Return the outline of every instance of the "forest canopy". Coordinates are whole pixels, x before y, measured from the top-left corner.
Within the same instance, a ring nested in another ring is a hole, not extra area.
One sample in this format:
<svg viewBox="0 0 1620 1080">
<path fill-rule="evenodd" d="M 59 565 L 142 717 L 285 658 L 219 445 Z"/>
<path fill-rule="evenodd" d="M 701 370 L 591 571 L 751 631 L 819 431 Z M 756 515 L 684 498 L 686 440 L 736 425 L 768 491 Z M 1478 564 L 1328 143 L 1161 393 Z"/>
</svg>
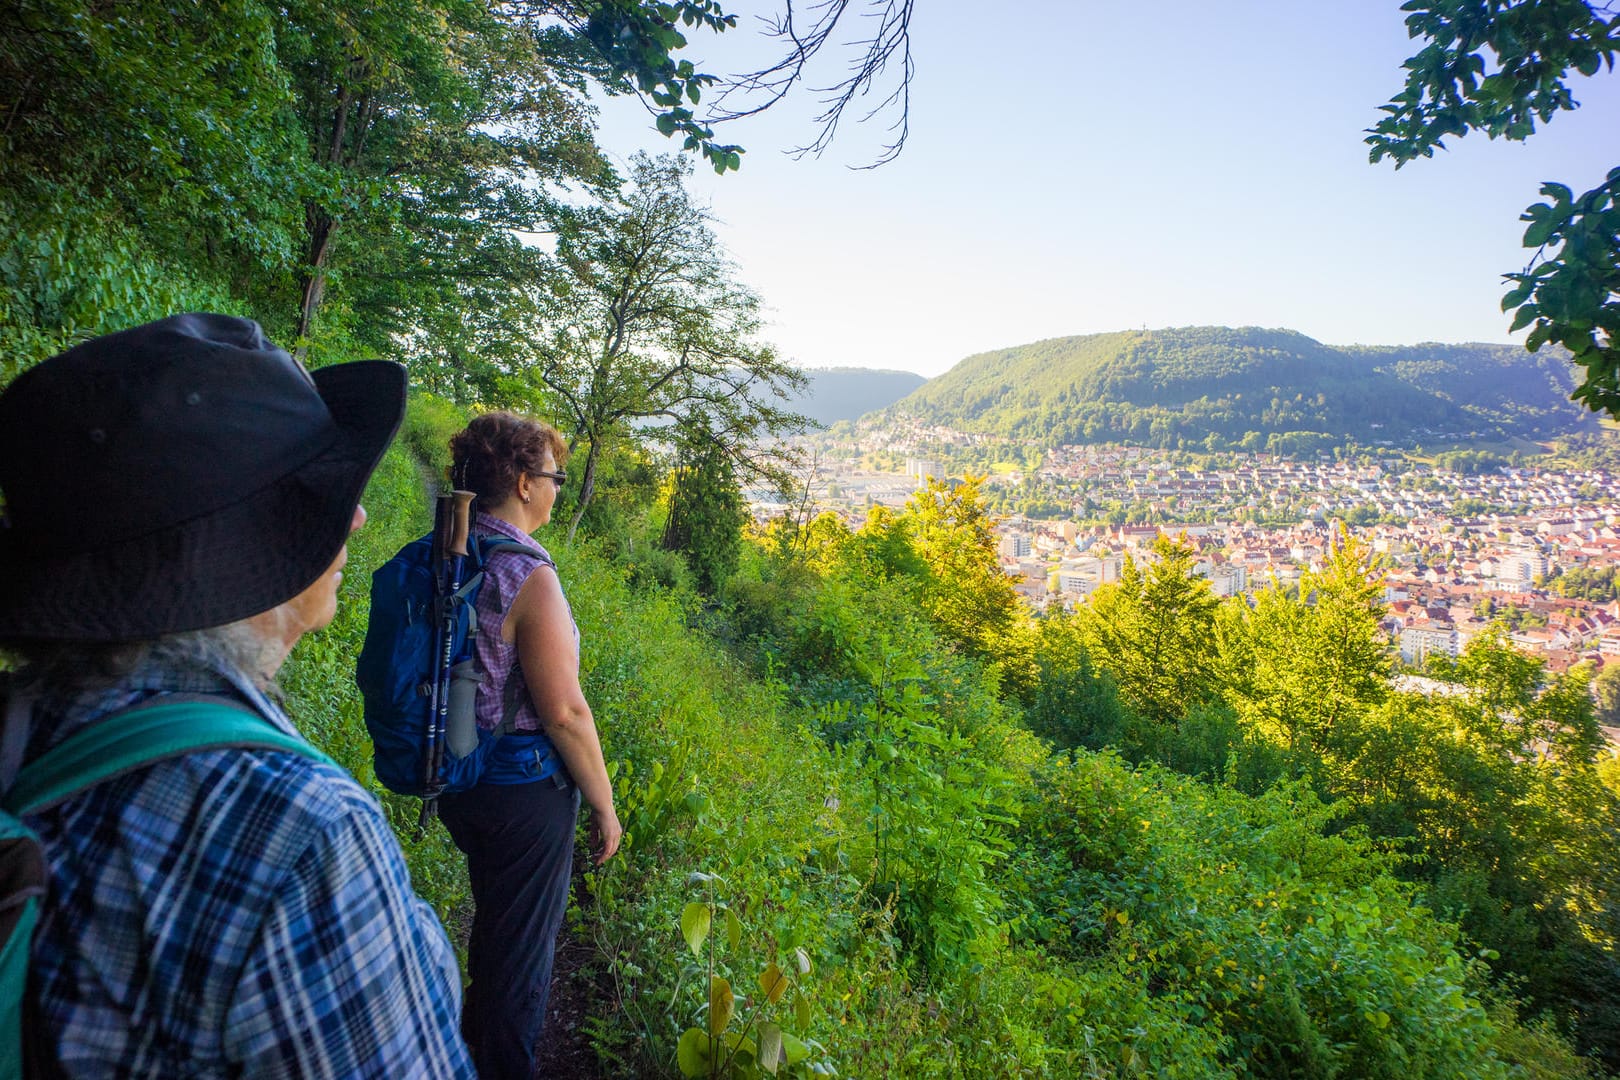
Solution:
<svg viewBox="0 0 1620 1080">
<path fill-rule="evenodd" d="M 1291 331 L 1253 328 L 1187 327 L 1053 339 L 970 356 L 894 405 L 892 412 L 958 428 L 1033 441 L 1042 446 L 1120 441 L 1161 448 L 1265 449 L 1270 439 L 1320 433 L 1326 446 L 1346 444 L 1412 446 L 1427 440 L 1476 436 L 1541 438 L 1592 429 L 1594 421 L 1568 398 L 1574 384 L 1567 365 L 1552 353 L 1531 357 L 1515 346 L 1430 344 L 1405 347 L 1332 347 Z"/>
</svg>

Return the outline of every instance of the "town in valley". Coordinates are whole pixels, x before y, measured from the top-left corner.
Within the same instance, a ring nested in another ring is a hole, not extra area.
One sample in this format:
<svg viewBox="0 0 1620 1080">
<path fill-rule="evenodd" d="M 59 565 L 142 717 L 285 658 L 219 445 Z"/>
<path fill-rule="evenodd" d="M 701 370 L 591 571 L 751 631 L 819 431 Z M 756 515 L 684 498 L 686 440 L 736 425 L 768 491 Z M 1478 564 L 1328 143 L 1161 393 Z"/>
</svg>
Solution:
<svg viewBox="0 0 1620 1080">
<path fill-rule="evenodd" d="M 1118 579 L 1126 559 L 1150 560 L 1152 543 L 1160 534 L 1183 539 L 1198 551 L 1197 571 L 1221 597 L 1294 584 L 1322 561 L 1342 528 L 1364 543 L 1383 582 L 1387 629 L 1403 663 L 1418 668 L 1435 652 L 1456 656 L 1470 639 L 1493 625 L 1503 627 L 1515 645 L 1558 672 L 1582 661 L 1620 663 L 1620 477 L 1604 469 L 1542 466 L 1534 458 L 1462 472 L 1390 450 L 1291 459 L 1258 451 L 1205 457 L 1118 445 L 1064 446 L 1028 454 L 1025 467 L 973 467 L 971 449 L 982 437 L 946 429 L 867 429 L 849 441 L 819 443 L 805 474 L 809 495 L 799 513 L 833 512 L 858 529 L 871 505 L 903 506 L 926 482 L 980 474 L 982 492 L 995 517 L 1000 564 L 1032 607 L 1083 604 L 1095 589 Z M 762 491 L 754 493 L 753 510 L 760 521 L 795 511 Z M 1020 497 L 1035 493 L 1038 513 L 1020 512 Z"/>
</svg>

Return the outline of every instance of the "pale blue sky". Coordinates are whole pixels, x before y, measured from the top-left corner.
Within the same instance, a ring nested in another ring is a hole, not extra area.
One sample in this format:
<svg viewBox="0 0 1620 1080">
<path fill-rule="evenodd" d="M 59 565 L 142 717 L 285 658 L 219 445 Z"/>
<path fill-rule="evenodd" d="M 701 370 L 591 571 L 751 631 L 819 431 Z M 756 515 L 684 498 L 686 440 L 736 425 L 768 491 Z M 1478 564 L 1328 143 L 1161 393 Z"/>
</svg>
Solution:
<svg viewBox="0 0 1620 1080">
<path fill-rule="evenodd" d="M 851 170 L 875 156 L 884 132 L 850 125 L 821 160 L 793 160 L 780 151 L 812 138 L 813 97 L 805 94 L 723 135 L 748 147 L 742 170 L 719 179 L 703 169 L 693 184 L 720 220 L 720 237 L 771 310 L 768 338 L 804 366 L 873 366 L 937 375 L 971 353 L 1056 336 L 1143 327 L 1213 324 L 1289 327 L 1331 344 L 1508 341 L 1499 274 L 1523 266 L 1520 214 L 1547 178 L 1585 191 L 1619 161 L 1620 77 L 1605 75 L 1575 83 L 1582 109 L 1562 115 L 1523 145 L 1471 135 L 1434 157 L 1402 168 L 1368 164 L 1362 133 L 1401 84 L 1400 63 L 1412 53 L 1397 0 L 1267 0 L 1116 2 L 917 0 L 910 141 L 900 159 L 875 171 Z M 638 104 L 620 98 L 603 103 L 602 143 L 617 156 L 671 149 Z M 735 2 L 742 26 L 719 40 L 695 38 L 690 53 L 712 71 L 739 60 L 754 3 Z"/>
</svg>

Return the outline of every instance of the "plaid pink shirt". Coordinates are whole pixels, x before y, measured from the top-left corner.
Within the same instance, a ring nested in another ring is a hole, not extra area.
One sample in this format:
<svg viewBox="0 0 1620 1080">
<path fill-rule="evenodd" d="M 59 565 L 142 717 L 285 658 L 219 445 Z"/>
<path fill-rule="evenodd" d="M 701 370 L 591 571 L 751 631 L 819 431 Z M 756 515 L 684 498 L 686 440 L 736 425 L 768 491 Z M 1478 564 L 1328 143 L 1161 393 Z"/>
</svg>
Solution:
<svg viewBox="0 0 1620 1080">
<path fill-rule="evenodd" d="M 541 564 L 555 569 L 555 564 L 543 547 L 513 524 L 480 512 L 476 517 L 475 530 L 479 535 L 499 535 L 532 549 L 534 558 L 510 550 L 494 553 L 485 566 L 485 578 L 476 603 L 479 630 L 475 646 L 477 663 L 486 676 L 476 695 L 475 716 L 478 727 L 494 732 L 502 722 L 508 693 L 517 695 L 518 706 L 513 718 L 513 728 L 519 731 L 535 732 L 543 730 L 519 666 L 515 644 L 502 640 L 502 629 L 506 614 L 525 581 Z M 576 673 L 578 664 L 579 638 L 577 623 L 574 628 Z"/>
</svg>

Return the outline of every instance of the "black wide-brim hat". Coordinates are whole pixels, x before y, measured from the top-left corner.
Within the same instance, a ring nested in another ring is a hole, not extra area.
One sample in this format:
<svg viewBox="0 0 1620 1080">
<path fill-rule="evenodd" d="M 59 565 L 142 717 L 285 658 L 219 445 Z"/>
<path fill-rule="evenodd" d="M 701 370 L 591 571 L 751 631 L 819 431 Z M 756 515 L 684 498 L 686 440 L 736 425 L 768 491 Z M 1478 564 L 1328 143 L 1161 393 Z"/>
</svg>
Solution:
<svg viewBox="0 0 1620 1080">
<path fill-rule="evenodd" d="M 325 571 L 348 539 L 354 506 L 402 420 L 406 397 L 406 370 L 396 362 L 370 361 L 334 365 L 309 373 L 286 352 L 267 342 L 256 322 L 227 316 L 188 313 L 91 340 L 21 373 L 0 396 L 0 489 L 6 508 L 0 527 L 0 641 L 125 642 L 227 624 L 273 608 L 299 594 Z"/>
</svg>

